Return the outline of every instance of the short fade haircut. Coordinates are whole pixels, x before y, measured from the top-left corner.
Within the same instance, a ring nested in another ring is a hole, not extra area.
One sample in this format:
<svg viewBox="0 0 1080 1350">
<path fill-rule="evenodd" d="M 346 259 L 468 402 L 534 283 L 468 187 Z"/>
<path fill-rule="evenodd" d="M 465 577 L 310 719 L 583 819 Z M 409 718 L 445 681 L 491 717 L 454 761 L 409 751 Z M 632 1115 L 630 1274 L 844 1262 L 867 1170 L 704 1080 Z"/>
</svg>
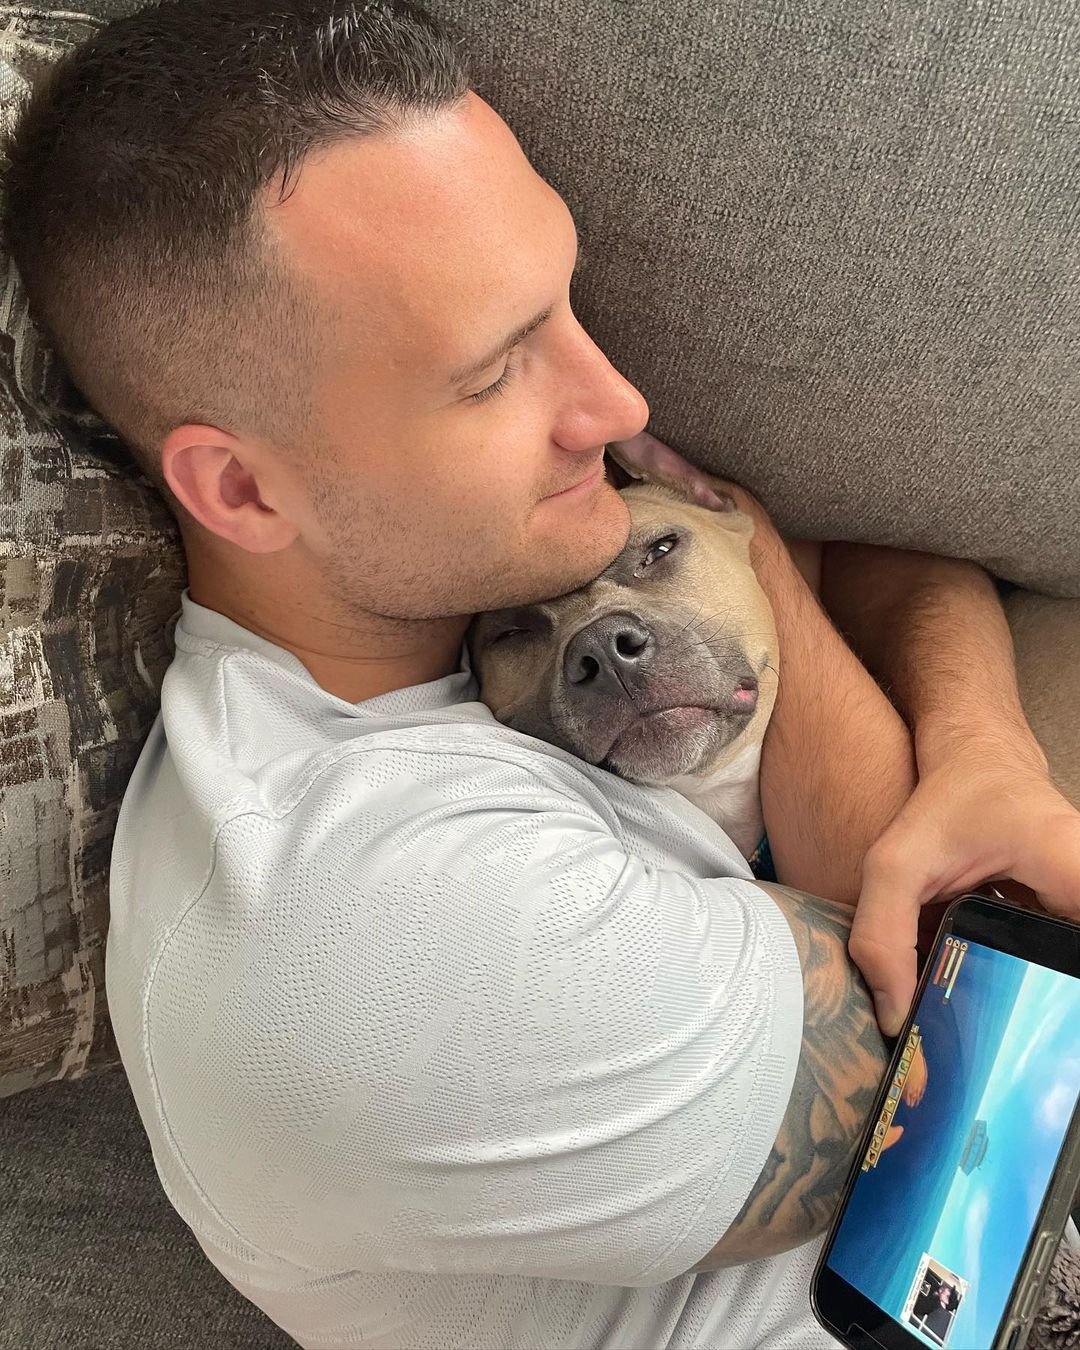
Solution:
<svg viewBox="0 0 1080 1350">
<path fill-rule="evenodd" d="M 316 303 L 289 274 L 264 237 L 260 199 L 267 188 L 285 198 L 307 154 L 349 138 L 393 130 L 411 111 L 432 113 L 458 104 L 470 86 L 460 34 L 407 0 L 169 0 L 107 24 L 94 37 L 59 60 L 32 95 L 5 148 L 3 234 L 26 288 L 31 311 L 83 397 L 128 443 L 136 461 L 175 511 L 178 506 L 161 473 L 159 445 L 175 426 L 200 421 L 255 435 L 297 450 L 310 420 L 309 377 L 319 346 Z"/>
</svg>

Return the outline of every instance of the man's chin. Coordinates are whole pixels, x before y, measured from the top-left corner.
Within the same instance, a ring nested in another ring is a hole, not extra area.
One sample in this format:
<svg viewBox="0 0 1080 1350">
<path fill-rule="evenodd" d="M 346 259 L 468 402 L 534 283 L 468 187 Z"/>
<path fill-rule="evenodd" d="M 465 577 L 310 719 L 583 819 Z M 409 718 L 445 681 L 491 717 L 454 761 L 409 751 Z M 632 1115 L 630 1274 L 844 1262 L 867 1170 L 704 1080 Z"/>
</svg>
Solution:
<svg viewBox="0 0 1080 1350">
<path fill-rule="evenodd" d="M 630 533 L 630 516 L 626 503 L 613 486 L 605 481 L 599 485 L 587 501 L 567 501 L 564 507 L 557 500 L 548 504 L 558 509 L 551 512 L 550 519 L 536 521 L 528 546 L 531 554 L 525 563 L 533 573 L 534 591 L 531 597 L 511 603 L 532 603 L 553 598 L 578 589 L 594 581 L 622 552 Z"/>
<path fill-rule="evenodd" d="M 541 603 L 579 589 L 594 581 L 620 554 L 630 533 L 630 515 L 623 498 L 605 482 L 591 495 L 589 503 L 578 503 L 576 508 L 534 515 L 501 565 L 487 573 L 482 582 L 469 588 L 470 597 L 477 588 L 484 598 L 470 613 Z"/>
</svg>

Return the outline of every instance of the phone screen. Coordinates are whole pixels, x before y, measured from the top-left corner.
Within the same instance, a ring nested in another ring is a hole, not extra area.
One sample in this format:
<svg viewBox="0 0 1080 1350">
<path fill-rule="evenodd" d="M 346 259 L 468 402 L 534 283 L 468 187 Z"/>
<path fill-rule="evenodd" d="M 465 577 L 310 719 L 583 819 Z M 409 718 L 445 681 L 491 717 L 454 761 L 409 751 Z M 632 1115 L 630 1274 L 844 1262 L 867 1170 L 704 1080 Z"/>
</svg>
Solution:
<svg viewBox="0 0 1080 1350">
<path fill-rule="evenodd" d="M 990 1346 L 994 1341 L 1080 1096 L 1080 980 L 969 940 L 946 935 L 932 955 L 933 973 L 920 999 L 886 1099 L 825 1264 L 917 1339 L 932 1347 Z"/>
</svg>

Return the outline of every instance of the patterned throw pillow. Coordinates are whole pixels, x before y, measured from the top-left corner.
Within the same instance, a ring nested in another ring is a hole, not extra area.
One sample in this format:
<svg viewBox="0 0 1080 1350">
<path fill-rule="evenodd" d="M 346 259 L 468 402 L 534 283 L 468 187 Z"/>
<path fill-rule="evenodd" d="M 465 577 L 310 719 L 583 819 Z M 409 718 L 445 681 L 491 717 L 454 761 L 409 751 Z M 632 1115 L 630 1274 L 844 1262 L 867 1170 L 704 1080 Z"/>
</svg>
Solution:
<svg viewBox="0 0 1080 1350">
<path fill-rule="evenodd" d="M 0 253 L 0 1097 L 57 1078 L 79 1077 L 119 1063 L 108 1020 L 104 982 L 109 857 L 119 804 L 144 739 L 157 713 L 161 681 L 172 654 L 172 627 L 185 577 L 178 532 L 160 497 L 135 468 L 119 442 L 78 405 L 28 318 L 24 294 L 11 262 Z M 0 5 L 0 127 L 7 131 L 33 81 L 61 51 L 92 33 L 96 20 L 76 14 Z"/>
</svg>

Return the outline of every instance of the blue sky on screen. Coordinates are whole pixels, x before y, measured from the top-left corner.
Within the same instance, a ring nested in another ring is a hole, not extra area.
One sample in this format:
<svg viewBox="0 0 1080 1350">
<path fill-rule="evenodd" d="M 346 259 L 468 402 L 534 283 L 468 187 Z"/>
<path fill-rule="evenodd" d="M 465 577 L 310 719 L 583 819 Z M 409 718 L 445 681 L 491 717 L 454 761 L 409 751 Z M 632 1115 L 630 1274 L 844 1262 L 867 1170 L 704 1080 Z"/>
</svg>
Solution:
<svg viewBox="0 0 1080 1350">
<path fill-rule="evenodd" d="M 929 1250 L 953 1255 L 957 1271 L 979 1271 L 979 1291 L 985 1296 L 1009 1287 L 1038 1211 L 1076 1100 L 1076 1085 L 1080 1080 L 1080 981 L 1034 966 L 1025 974 L 995 1063 L 975 1115 L 990 1123 L 990 1150 L 986 1164 L 968 1176 L 958 1169 Z M 964 1331 L 983 1330 L 974 1297 L 968 1307 L 961 1307 L 949 1342 L 964 1344 Z M 985 1232 L 992 1186 L 996 1214 L 1009 1214 L 1009 1224 L 993 1235 Z"/>
</svg>

